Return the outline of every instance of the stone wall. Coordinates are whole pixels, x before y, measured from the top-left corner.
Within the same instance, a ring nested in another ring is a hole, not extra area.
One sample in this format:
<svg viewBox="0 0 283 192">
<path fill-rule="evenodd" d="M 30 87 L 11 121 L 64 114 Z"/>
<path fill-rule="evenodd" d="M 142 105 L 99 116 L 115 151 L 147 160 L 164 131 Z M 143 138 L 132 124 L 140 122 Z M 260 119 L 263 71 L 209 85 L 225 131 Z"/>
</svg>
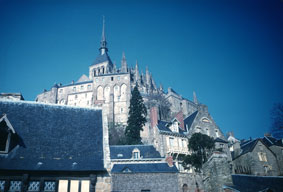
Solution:
<svg viewBox="0 0 283 192">
<path fill-rule="evenodd" d="M 222 189 L 223 184 L 224 185 L 231 184 L 232 182 L 230 165 L 228 161 L 228 156 L 224 153 L 220 153 L 214 152 L 210 158 L 208 160 L 203 166 L 203 175 L 205 191 L 216 192 L 224 191 Z"/>
<path fill-rule="evenodd" d="M 141 192 L 141 190 L 149 190 L 152 192 L 178 191 L 178 173 L 133 173 L 135 174 L 129 173 L 121 173 L 119 174 L 112 174 L 112 191 L 118 192 Z"/>
</svg>

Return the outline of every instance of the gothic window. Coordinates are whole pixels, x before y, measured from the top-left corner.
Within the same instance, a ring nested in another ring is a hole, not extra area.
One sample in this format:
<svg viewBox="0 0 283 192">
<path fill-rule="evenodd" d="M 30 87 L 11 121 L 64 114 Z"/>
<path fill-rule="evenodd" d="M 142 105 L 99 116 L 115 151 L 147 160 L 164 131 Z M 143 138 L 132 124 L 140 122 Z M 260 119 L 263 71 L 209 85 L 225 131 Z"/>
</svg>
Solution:
<svg viewBox="0 0 283 192">
<path fill-rule="evenodd" d="M 115 85 L 114 88 L 114 101 L 118 101 L 118 96 L 120 96 L 120 87 L 117 85 Z"/>
<path fill-rule="evenodd" d="M 104 93 L 105 101 L 106 103 L 110 101 L 110 87 L 108 86 L 107 85 L 104 89 Z"/>
<path fill-rule="evenodd" d="M 102 86 L 99 86 L 97 89 L 97 100 L 103 100 L 103 90 Z"/>
<path fill-rule="evenodd" d="M 127 86 L 128 85 L 124 84 L 121 86 L 121 101 L 125 101 L 126 100 L 126 96 Z"/>
</svg>

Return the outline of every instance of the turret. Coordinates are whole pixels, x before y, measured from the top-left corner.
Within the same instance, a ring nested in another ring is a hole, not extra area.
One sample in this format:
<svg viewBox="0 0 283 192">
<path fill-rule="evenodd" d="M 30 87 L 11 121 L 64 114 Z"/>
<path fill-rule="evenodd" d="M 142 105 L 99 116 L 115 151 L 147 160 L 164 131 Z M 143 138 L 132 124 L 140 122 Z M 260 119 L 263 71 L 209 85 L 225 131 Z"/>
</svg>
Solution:
<svg viewBox="0 0 283 192">
<path fill-rule="evenodd" d="M 125 73 L 128 72 L 127 62 L 126 59 L 124 51 L 122 54 L 121 67 L 121 72 Z"/>
</svg>

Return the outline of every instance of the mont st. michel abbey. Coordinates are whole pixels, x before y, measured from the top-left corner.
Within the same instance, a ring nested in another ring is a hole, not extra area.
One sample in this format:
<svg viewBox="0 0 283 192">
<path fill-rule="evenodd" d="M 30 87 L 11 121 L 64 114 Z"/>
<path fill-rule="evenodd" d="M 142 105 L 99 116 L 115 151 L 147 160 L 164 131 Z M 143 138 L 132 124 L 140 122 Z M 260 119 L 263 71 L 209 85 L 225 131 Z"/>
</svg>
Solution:
<svg viewBox="0 0 283 192">
<path fill-rule="evenodd" d="M 36 101 L 38 102 L 85 107 L 91 107 L 102 106 L 106 112 L 108 119 L 108 123 L 122 124 L 126 126 L 128 115 L 128 109 L 130 104 L 131 90 L 137 85 L 144 100 L 146 103 L 150 99 L 152 95 L 161 95 L 167 99 L 170 104 L 170 117 L 174 118 L 177 114 L 181 112 L 183 117 L 188 117 L 194 113 L 203 111 L 207 112 L 207 107 L 198 103 L 195 93 L 194 94 L 194 101 L 189 100 L 176 93 L 172 88 L 168 88 L 167 94 L 164 91 L 162 85 L 157 86 L 152 76 L 147 67 L 145 73 L 140 70 L 137 61 L 134 68 L 129 68 L 124 53 L 122 54 L 121 67 L 117 67 L 112 61 L 108 53 L 107 43 L 105 33 L 105 27 L 103 21 L 102 36 L 100 44 L 99 53 L 95 60 L 89 67 L 89 74 L 87 75 L 83 74 L 78 80 L 67 85 L 55 84 L 49 91 L 43 90 L 45 91 L 37 96 Z M 223 137 L 221 132 L 207 113 L 205 119 L 202 119 L 203 122 L 210 122 L 212 124 L 208 126 L 209 123 L 204 127 L 197 127 L 199 132 L 202 132 L 214 137 Z M 147 141 L 147 137 L 150 129 L 150 123 L 149 121 L 145 128 L 145 132 L 142 133 L 144 141 Z M 181 126 L 184 131 L 188 131 L 190 127 L 184 127 L 183 122 Z M 148 114 L 150 114 L 150 108 L 149 110 Z"/>
<path fill-rule="evenodd" d="M 103 20 L 102 35 L 98 56 L 90 66 L 88 75 L 83 74 L 77 81 L 66 85 L 56 84 L 49 90 L 45 90 L 36 97 L 36 101 L 23 101 L 22 94 L 4 93 L 0 94 L 0 192 L 165 192 L 169 191 L 180 192 L 210 191 L 214 192 L 255 191 L 282 191 L 282 177 L 273 177 L 283 174 L 283 140 L 279 140 L 267 135 L 263 138 L 240 141 L 230 132 L 226 138 L 209 113 L 206 105 L 199 103 L 195 93 L 193 93 L 193 101 L 184 98 L 171 88 L 166 91 L 161 86 L 157 86 L 147 67 L 145 72 L 139 69 L 138 62 L 133 68 L 129 67 L 124 53 L 122 54 L 121 67 L 112 62 L 108 53 L 104 22 Z M 110 136 L 111 132 L 119 129 L 124 131 L 127 123 L 132 90 L 137 86 L 147 109 L 146 122 L 140 134 L 142 141 L 141 145 L 121 145 L 110 143 Z M 195 169 L 192 163 L 183 164 L 184 158 L 193 156 L 193 151 L 188 146 L 193 134 L 210 136 L 215 148 L 205 151 L 206 161 L 201 161 L 201 169 Z"/>
</svg>

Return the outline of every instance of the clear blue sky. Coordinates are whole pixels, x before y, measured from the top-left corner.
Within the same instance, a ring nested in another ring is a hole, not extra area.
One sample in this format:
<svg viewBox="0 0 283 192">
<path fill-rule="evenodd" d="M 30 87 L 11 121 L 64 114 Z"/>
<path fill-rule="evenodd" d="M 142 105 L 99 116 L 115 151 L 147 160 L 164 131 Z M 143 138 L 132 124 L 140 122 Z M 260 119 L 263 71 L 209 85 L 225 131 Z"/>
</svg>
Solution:
<svg viewBox="0 0 283 192">
<path fill-rule="evenodd" d="M 192 92 L 196 91 L 199 101 L 207 105 L 212 116 L 223 132 L 234 131 L 237 138 L 261 137 L 270 128 L 270 110 L 275 102 L 283 102 L 283 2 L 279 0 L 253 1 L 242 0 L 204 1 L 200 0 L 188 1 L 72 1 L 39 0 L 28 1 L 0 0 L 0 92 L 21 92 L 26 100 L 32 100 L 45 89 L 50 89 L 55 82 L 66 84 L 78 79 L 82 74 L 88 74 L 88 67 L 95 59 L 97 55 L 101 36 L 102 14 L 106 19 L 106 32 L 110 57 L 120 65 L 121 56 L 124 50 L 129 65 L 134 66 L 136 58 L 143 72 L 148 65 L 156 82 L 163 84 L 164 88 L 171 87 L 185 98 L 192 99 Z"/>
</svg>

